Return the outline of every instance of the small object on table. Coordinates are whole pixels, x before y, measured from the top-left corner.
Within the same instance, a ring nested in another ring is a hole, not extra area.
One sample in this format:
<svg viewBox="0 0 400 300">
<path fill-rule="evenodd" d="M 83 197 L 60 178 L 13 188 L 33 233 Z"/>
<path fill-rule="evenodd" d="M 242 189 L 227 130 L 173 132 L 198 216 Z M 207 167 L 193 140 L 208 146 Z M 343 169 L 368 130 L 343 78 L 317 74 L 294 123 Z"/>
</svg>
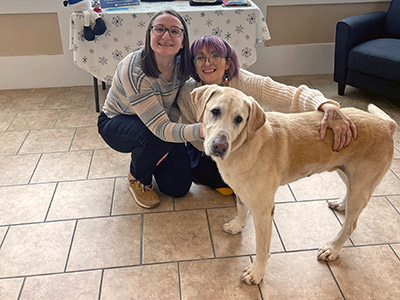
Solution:
<svg viewBox="0 0 400 300">
<path fill-rule="evenodd" d="M 218 5 L 222 4 L 222 0 L 189 0 L 189 2 L 190 6 L 194 6 L 207 5 Z"/>
<path fill-rule="evenodd" d="M 249 6 L 250 4 L 248 0 L 222 0 L 222 6 Z"/>
<path fill-rule="evenodd" d="M 138 5 L 140 4 L 140 0 L 100 0 L 101 6 L 101 8 L 105 9 L 107 8 L 127 6 L 133 6 Z"/>
</svg>

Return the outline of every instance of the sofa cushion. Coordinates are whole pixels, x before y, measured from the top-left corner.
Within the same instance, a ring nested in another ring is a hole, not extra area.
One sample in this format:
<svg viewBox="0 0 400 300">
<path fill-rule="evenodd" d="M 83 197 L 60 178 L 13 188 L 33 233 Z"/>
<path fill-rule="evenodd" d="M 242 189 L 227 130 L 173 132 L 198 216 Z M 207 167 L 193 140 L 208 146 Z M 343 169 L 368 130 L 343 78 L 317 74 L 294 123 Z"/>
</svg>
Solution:
<svg viewBox="0 0 400 300">
<path fill-rule="evenodd" d="M 400 39 L 394 39 L 382 38 L 365 42 L 351 49 L 349 53 L 348 62 L 348 68 L 360 72 L 395 81 L 400 81 Z"/>
<path fill-rule="evenodd" d="M 385 19 L 384 30 L 384 36 L 390 38 L 400 38 L 400 0 L 392 0 L 388 11 Z"/>
</svg>

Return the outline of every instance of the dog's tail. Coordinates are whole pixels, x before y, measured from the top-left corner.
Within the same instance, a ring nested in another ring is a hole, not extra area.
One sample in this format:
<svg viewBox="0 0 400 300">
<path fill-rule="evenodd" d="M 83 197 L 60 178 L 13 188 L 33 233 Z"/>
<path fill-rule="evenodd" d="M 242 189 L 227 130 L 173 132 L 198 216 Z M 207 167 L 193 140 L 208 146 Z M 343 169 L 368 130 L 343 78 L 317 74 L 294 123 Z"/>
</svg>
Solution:
<svg viewBox="0 0 400 300">
<path fill-rule="evenodd" d="M 369 104 L 368 107 L 368 111 L 373 114 L 381 118 L 382 119 L 387 120 L 388 125 L 392 133 L 393 136 L 395 132 L 397 127 L 397 123 L 387 114 L 382 110 L 373 104 Z"/>
</svg>

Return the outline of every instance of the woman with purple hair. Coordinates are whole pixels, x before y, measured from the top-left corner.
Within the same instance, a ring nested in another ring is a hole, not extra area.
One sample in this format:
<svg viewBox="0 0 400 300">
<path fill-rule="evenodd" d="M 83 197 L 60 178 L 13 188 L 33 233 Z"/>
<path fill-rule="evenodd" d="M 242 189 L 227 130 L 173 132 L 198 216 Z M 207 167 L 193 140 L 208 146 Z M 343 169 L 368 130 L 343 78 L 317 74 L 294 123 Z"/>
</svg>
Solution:
<svg viewBox="0 0 400 300">
<path fill-rule="evenodd" d="M 196 39 L 191 45 L 192 79 L 188 80 L 179 92 L 178 103 L 181 113 L 181 122 L 186 123 L 196 123 L 202 121 L 195 118 L 197 109 L 190 99 L 190 93 L 195 88 L 207 84 L 215 84 L 232 87 L 238 89 L 257 100 L 261 106 L 278 112 L 291 113 L 319 110 L 323 111 L 324 115 L 321 122 L 320 139 L 324 138 L 327 128 L 332 128 L 334 135 L 333 151 L 339 151 L 343 148 L 348 146 L 352 138 L 357 139 L 357 129 L 352 121 L 340 111 L 339 105 L 336 101 L 325 98 L 321 92 L 303 85 L 295 87 L 279 83 L 268 77 L 257 75 L 240 68 L 236 53 L 228 42 L 218 36 L 203 36 Z M 214 162 L 204 154 L 204 149 L 200 140 L 186 145 L 191 161 L 193 181 L 210 187 L 226 195 L 234 193 L 223 181 Z"/>
</svg>

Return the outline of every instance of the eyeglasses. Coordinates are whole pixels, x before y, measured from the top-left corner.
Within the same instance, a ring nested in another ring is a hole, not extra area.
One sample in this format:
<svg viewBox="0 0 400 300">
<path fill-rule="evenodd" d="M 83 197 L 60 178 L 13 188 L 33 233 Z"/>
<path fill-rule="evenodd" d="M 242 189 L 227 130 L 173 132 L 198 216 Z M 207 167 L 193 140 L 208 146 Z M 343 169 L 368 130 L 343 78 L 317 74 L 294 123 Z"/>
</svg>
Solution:
<svg viewBox="0 0 400 300">
<path fill-rule="evenodd" d="M 213 53 L 211 56 L 207 57 L 203 56 L 205 55 L 200 55 L 194 58 L 194 61 L 195 65 L 200 67 L 204 65 L 206 62 L 208 60 L 210 64 L 217 66 L 221 61 L 222 57 L 217 53 Z"/>
<path fill-rule="evenodd" d="M 183 29 L 176 26 L 172 26 L 171 28 L 167 28 L 162 25 L 154 25 L 156 26 L 151 26 L 151 29 L 154 35 L 159 36 L 163 36 L 166 31 L 168 31 L 170 36 L 173 38 L 180 38 L 184 31 Z"/>
</svg>

